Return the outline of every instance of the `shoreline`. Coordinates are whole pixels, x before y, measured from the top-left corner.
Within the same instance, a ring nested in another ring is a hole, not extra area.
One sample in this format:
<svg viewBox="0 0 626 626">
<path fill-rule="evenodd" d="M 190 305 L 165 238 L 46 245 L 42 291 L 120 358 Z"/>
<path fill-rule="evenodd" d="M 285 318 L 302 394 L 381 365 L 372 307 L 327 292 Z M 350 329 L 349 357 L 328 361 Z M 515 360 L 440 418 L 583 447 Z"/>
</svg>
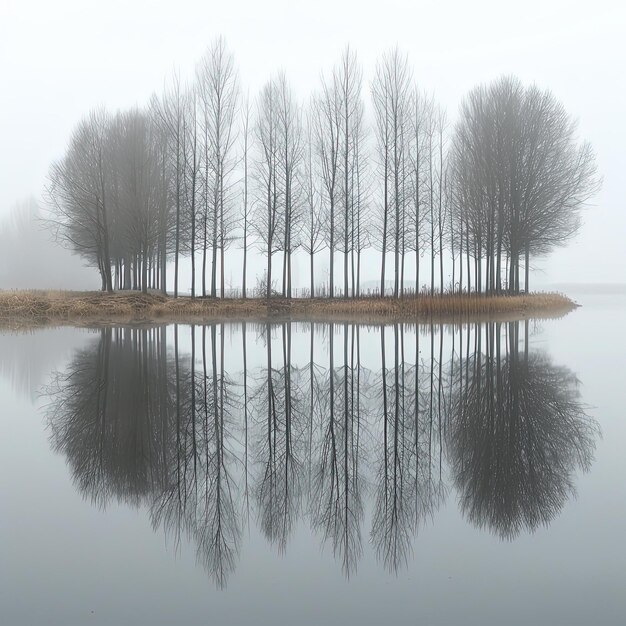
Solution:
<svg viewBox="0 0 626 626">
<path fill-rule="evenodd" d="M 440 323 L 460 323 L 490 321 L 511 321 L 529 319 L 551 319 L 561 317 L 579 306 L 566 296 L 556 293 L 538 293 L 511 295 L 444 294 L 432 296 L 425 294 L 400 298 L 368 296 L 354 299 L 302 298 L 285 299 L 281 297 L 270 298 L 220 299 L 183 296 L 176 298 L 158 293 L 122 292 L 106 293 L 98 292 L 44 291 L 0 291 L 0 329 L 22 329 L 52 326 L 91 326 L 149 324 L 193 324 L 248 321 L 267 322 L 345 322 L 366 324 L 413 323 L 421 324 Z"/>
</svg>

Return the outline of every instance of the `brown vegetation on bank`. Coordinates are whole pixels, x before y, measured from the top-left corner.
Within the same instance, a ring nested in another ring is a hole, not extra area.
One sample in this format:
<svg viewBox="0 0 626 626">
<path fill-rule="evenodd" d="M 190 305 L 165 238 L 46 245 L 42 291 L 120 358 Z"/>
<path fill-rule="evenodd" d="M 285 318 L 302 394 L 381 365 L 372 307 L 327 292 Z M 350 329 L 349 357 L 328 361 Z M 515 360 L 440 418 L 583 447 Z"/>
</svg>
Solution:
<svg viewBox="0 0 626 626">
<path fill-rule="evenodd" d="M 476 321 L 484 319 L 498 319 L 507 320 L 534 317 L 544 318 L 562 316 L 577 306 L 564 295 L 553 293 L 487 296 L 471 294 L 427 295 L 412 296 L 398 299 L 387 297 L 367 297 L 355 299 L 294 299 L 272 298 L 224 299 L 180 297 L 176 299 L 155 293 L 120 292 L 109 294 L 98 292 L 32 291 L 0 291 L 0 326 L 15 327 L 46 325 L 78 325 L 119 324 L 140 322 L 169 323 L 196 323 L 215 321 L 250 319 L 259 320 L 275 319 L 348 321 L 370 323 L 431 321 L 432 320 Z"/>
</svg>

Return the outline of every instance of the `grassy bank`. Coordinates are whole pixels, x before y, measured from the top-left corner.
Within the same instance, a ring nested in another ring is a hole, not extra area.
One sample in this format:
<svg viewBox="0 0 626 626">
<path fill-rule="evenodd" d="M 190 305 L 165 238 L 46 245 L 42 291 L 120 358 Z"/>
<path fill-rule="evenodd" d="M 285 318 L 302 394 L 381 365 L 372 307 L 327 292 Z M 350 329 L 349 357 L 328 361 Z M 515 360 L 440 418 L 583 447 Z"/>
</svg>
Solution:
<svg viewBox="0 0 626 626">
<path fill-rule="evenodd" d="M 422 295 L 400 299 L 373 297 L 354 299 L 263 299 L 209 299 L 182 297 L 176 299 L 158 294 L 142 294 L 134 292 L 107 294 L 98 292 L 28 291 L 0 291 L 0 327 L 15 327 L 49 325 L 80 325 L 121 324 L 133 322 L 159 322 L 195 323 L 215 321 L 253 319 L 258 320 L 276 319 L 352 321 L 366 323 L 407 322 L 445 320 L 451 321 L 493 319 L 511 320 L 532 317 L 546 318 L 564 315 L 577 305 L 563 295 L 554 293 L 523 294 L 515 296 L 441 295 Z"/>
</svg>

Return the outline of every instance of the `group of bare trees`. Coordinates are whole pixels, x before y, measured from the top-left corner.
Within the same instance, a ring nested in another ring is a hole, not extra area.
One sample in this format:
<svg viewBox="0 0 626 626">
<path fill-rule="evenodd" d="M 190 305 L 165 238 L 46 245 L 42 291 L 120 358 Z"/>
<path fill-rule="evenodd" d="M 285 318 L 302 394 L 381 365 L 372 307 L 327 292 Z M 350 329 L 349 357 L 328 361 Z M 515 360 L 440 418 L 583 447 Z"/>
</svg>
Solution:
<svg viewBox="0 0 626 626">
<path fill-rule="evenodd" d="M 578 145 L 575 124 L 551 93 L 506 77 L 473 90 L 462 103 L 458 123 L 450 129 L 443 108 L 416 86 L 407 57 L 396 49 L 380 58 L 369 88 L 371 111 L 367 109 L 362 71 L 355 53 L 349 47 L 306 104 L 299 101 L 283 72 L 275 75 L 262 88 L 254 103 L 242 96 L 234 57 L 219 38 L 198 63 L 193 82 L 184 86 L 176 74 L 160 96 L 154 95 L 148 107 L 110 115 L 100 108 L 78 123 L 64 157 L 51 167 L 49 194 L 54 224 L 58 238 L 100 270 L 103 289 L 162 289 L 171 285 L 178 296 L 181 258 L 190 259 L 192 297 L 200 283 L 202 296 L 225 297 L 226 250 L 235 242 L 243 249 L 242 296 L 248 295 L 248 251 L 254 247 L 265 259 L 265 268 L 256 274 L 256 296 L 294 296 L 292 260 L 299 248 L 308 256 L 310 295 L 362 296 L 362 253 L 370 248 L 380 251 L 380 293 L 400 297 L 408 291 L 520 291 L 520 266 L 525 267 L 527 288 L 530 257 L 546 254 L 576 233 L 580 211 L 597 187 L 593 152 L 588 144 Z M 328 262 L 328 283 L 321 289 L 315 279 L 315 260 L 321 253 Z M 168 262 L 173 262 L 173 280 L 167 277 Z"/>
<path fill-rule="evenodd" d="M 74 131 L 65 158 L 52 165 L 49 190 L 54 212 L 51 223 L 60 237 L 100 272 L 103 290 L 160 287 L 165 285 L 165 270 L 168 253 L 166 236 L 169 216 L 166 180 L 164 176 L 166 154 L 158 127 L 153 124 L 145 112 L 135 109 L 112 116 L 100 108 L 83 120 Z"/>
<path fill-rule="evenodd" d="M 225 250 L 233 240 L 234 215 L 232 211 L 238 191 L 233 184 L 233 174 L 240 158 L 236 154 L 239 85 L 233 59 L 220 38 L 198 63 L 194 84 L 183 89 L 176 75 L 160 97 L 154 96 L 146 109 L 134 109 L 111 116 L 103 110 L 94 111 L 77 126 L 71 138 L 65 157 L 51 167 L 49 193 L 53 217 L 50 221 L 59 238 L 101 271 L 103 289 L 159 289 L 165 292 L 167 285 L 167 261 L 174 260 L 174 293 L 179 291 L 179 261 L 183 256 L 191 259 L 191 295 L 195 296 L 198 253 L 201 253 L 202 296 L 224 293 L 224 266 Z M 211 276 L 207 276 L 210 252 Z M 222 271 L 217 275 L 218 255 Z"/>
</svg>

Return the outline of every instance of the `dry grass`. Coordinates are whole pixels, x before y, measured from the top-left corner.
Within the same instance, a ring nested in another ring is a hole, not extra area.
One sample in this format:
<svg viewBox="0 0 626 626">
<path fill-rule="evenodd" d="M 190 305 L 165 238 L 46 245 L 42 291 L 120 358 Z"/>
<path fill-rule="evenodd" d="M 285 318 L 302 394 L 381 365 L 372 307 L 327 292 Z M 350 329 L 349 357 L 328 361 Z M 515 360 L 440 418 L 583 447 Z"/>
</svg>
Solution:
<svg viewBox="0 0 626 626">
<path fill-rule="evenodd" d="M 45 325 L 81 325 L 120 324 L 133 322 L 158 323 L 170 322 L 187 323 L 246 319 L 261 320 L 274 319 L 351 321 L 369 323 L 432 321 L 450 321 L 494 319 L 507 320 L 535 317 L 541 318 L 562 316 L 577 306 L 564 295 L 553 293 L 540 293 L 512 296 L 445 295 L 439 296 L 420 295 L 398 299 L 375 297 L 352 299 L 257 299 L 207 299 L 183 297 L 176 299 L 155 293 L 145 294 L 130 292 L 104 294 L 100 292 L 0 291 L 0 327 L 19 327 Z"/>
</svg>

